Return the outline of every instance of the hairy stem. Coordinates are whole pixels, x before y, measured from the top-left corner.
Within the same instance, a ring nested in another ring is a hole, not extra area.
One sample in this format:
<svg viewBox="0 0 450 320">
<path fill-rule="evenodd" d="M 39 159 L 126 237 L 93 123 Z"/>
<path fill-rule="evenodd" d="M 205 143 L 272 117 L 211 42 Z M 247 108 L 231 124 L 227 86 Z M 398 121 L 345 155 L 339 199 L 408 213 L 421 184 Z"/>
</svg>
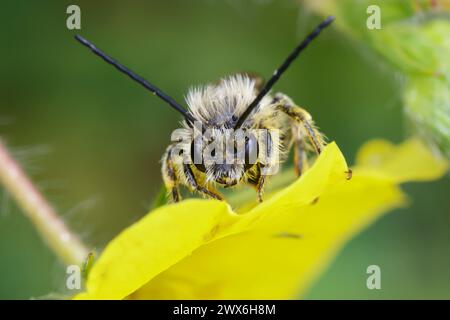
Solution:
<svg viewBox="0 0 450 320">
<path fill-rule="evenodd" d="M 80 265 L 87 257 L 89 252 L 76 235 L 71 232 L 67 227 L 51 205 L 47 201 L 41 193 L 33 184 L 22 168 L 9 152 L 4 144 L 0 139 L 0 181 L 6 189 L 15 199 L 25 214 L 33 223 L 42 237 L 47 243 L 50 248 L 58 255 L 61 260 L 67 264 L 75 264 Z"/>
</svg>

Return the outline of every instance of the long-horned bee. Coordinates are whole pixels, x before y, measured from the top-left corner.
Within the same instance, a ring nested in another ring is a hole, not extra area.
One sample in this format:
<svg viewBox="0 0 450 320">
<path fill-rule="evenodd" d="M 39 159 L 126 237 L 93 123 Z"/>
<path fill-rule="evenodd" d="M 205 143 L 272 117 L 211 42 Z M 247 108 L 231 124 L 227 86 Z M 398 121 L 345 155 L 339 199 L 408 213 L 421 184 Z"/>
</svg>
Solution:
<svg viewBox="0 0 450 320">
<path fill-rule="evenodd" d="M 184 108 L 164 92 L 106 54 L 89 41 L 78 35 L 75 38 L 107 62 L 139 83 L 163 100 L 184 116 L 181 129 L 177 130 L 174 138 L 162 157 L 162 174 L 165 185 L 173 201 L 181 201 L 179 186 L 182 185 L 207 197 L 223 200 L 216 187 L 230 187 L 243 183 L 256 187 L 259 201 L 262 201 L 263 190 L 268 176 L 275 173 L 277 166 L 285 160 L 291 148 L 294 148 L 294 162 L 297 175 L 300 176 L 307 166 L 307 157 L 309 150 L 320 154 L 325 144 L 324 136 L 316 127 L 310 113 L 297 105 L 286 95 L 282 93 L 270 94 L 270 90 L 297 57 L 321 31 L 333 22 L 334 17 L 328 17 L 313 30 L 292 52 L 265 84 L 260 78 L 245 73 L 223 78 L 218 83 L 191 89 L 186 98 L 188 109 Z"/>
</svg>

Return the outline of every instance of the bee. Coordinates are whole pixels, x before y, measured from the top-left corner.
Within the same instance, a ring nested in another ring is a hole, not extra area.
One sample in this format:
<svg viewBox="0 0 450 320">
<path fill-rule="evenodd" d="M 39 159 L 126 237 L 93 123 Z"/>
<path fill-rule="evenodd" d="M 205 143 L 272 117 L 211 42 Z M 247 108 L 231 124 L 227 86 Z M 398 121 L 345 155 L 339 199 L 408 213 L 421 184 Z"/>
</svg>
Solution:
<svg viewBox="0 0 450 320">
<path fill-rule="evenodd" d="M 265 84 L 260 77 L 244 73 L 223 78 L 217 83 L 191 89 L 186 96 L 187 110 L 157 87 L 118 62 L 99 49 L 92 43 L 79 35 L 74 36 L 78 41 L 104 60 L 143 86 L 183 115 L 181 134 L 183 151 L 188 151 L 188 155 L 179 153 L 180 141 L 173 141 L 167 148 L 162 158 L 162 177 L 172 201 L 177 202 L 181 200 L 180 189 L 181 185 L 206 197 L 220 200 L 224 199 L 217 187 L 229 188 L 241 184 L 251 185 L 256 189 L 259 202 L 263 201 L 264 186 L 273 168 L 285 161 L 290 150 L 294 148 L 294 164 L 296 173 L 299 177 L 308 166 L 308 153 L 313 152 L 319 155 L 326 144 L 324 136 L 317 128 L 311 115 L 304 109 L 294 103 L 292 99 L 282 93 L 271 94 L 270 90 L 299 55 L 322 31 L 333 22 L 334 17 L 330 16 L 316 27 L 290 54 Z M 254 130 L 257 129 L 269 132 L 265 139 L 252 139 L 247 136 L 231 143 L 231 153 L 237 155 L 238 143 L 242 161 L 218 162 L 201 160 L 194 162 L 194 155 L 204 152 L 207 144 L 219 136 L 231 137 L 226 133 L 230 130 Z M 261 149 L 266 154 L 277 154 L 276 160 L 262 161 L 260 154 Z M 204 133 L 207 129 L 212 132 L 207 138 Z M 199 123 L 202 128 L 195 131 Z M 274 139 L 275 133 L 279 139 Z M 200 140 L 194 137 L 200 135 Z M 193 132 L 201 133 L 196 136 Z"/>
</svg>

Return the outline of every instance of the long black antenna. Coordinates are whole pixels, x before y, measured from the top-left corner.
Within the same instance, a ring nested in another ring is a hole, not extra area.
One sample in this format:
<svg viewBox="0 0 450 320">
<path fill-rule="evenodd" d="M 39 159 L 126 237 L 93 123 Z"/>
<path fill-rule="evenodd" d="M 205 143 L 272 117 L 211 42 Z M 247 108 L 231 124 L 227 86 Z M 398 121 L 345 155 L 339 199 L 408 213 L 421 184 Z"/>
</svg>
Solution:
<svg viewBox="0 0 450 320">
<path fill-rule="evenodd" d="M 333 16 L 329 16 L 328 18 L 316 27 L 316 29 L 307 36 L 298 47 L 295 48 L 293 52 L 289 55 L 282 65 L 275 71 L 272 77 L 265 85 L 261 90 L 257 96 L 248 107 L 238 120 L 235 126 L 235 129 L 239 128 L 244 122 L 249 115 L 255 107 L 257 107 L 260 102 L 263 98 L 270 90 L 273 86 L 279 79 L 283 73 L 287 70 L 290 65 L 298 56 L 320 33 L 324 29 L 328 26 L 333 22 L 335 18 Z"/>
<path fill-rule="evenodd" d="M 112 65 L 120 71 L 128 76 L 146 88 L 154 94 L 166 102 L 172 107 L 183 115 L 188 122 L 194 123 L 195 118 L 189 113 L 179 104 L 172 98 L 140 76 L 135 73 L 112 58 L 99 49 L 92 43 L 86 39 L 79 35 L 76 35 L 75 38 L 77 40 L 82 44 L 87 47 L 95 54 L 102 58 L 103 60 Z"/>
</svg>

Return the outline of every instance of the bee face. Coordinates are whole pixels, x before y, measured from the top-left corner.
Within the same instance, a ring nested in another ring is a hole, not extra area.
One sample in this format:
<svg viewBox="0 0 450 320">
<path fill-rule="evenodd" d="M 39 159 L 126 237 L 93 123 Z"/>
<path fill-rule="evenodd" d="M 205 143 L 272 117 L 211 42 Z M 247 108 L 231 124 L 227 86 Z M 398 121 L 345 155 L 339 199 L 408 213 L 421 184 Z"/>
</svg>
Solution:
<svg viewBox="0 0 450 320">
<path fill-rule="evenodd" d="M 239 134 L 235 134 L 234 130 L 228 129 L 221 130 L 217 129 L 211 130 L 207 128 L 199 138 L 193 140 L 190 147 L 191 153 L 191 160 L 197 170 L 205 174 L 208 180 L 213 181 L 225 187 L 230 187 L 239 183 L 249 169 L 257 163 L 259 146 L 255 136 L 246 136 L 241 138 Z"/>
<path fill-rule="evenodd" d="M 244 173 L 244 165 L 228 164 L 215 164 L 209 167 L 214 176 L 215 182 L 219 183 L 225 187 L 230 187 L 236 185 L 240 181 L 242 176 Z"/>
</svg>

